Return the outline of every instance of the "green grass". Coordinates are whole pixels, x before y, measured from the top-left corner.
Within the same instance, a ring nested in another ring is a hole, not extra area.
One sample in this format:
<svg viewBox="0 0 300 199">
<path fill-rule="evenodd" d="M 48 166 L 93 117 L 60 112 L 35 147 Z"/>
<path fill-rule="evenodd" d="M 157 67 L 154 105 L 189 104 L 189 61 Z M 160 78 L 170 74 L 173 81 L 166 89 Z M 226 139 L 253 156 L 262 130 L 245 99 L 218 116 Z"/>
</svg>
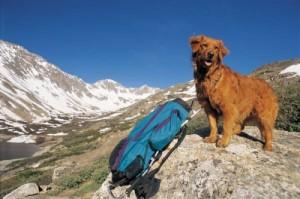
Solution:
<svg viewBox="0 0 300 199">
<path fill-rule="evenodd" d="M 24 170 L 19 172 L 13 177 L 3 181 L 0 185 L 1 189 L 0 190 L 0 198 L 9 193 L 13 190 L 22 185 L 26 183 L 34 182 L 40 185 L 46 185 L 51 183 L 52 179 L 52 175 L 53 171 L 51 170 L 47 170 L 43 171 L 35 169 L 26 169 Z"/>
<path fill-rule="evenodd" d="M 92 179 L 96 184 L 101 185 L 105 180 L 109 172 L 108 169 L 103 168 L 98 168 L 94 170 L 92 177 Z M 106 165 L 107 167 L 108 168 L 108 165 Z"/>
<path fill-rule="evenodd" d="M 78 191 L 75 192 L 74 196 L 80 197 L 81 196 L 82 196 L 87 193 L 94 192 L 99 188 L 99 184 L 98 184 L 93 181 L 90 181 L 86 183 L 81 186 L 78 190 Z"/>
<path fill-rule="evenodd" d="M 68 156 L 81 154 L 89 150 L 92 150 L 96 148 L 96 142 L 99 137 L 102 136 L 101 134 L 96 131 L 88 131 L 90 132 L 80 133 L 73 133 L 68 135 L 64 137 L 62 144 L 62 145 L 66 147 L 66 150 L 61 152 L 64 156 Z"/>
<path fill-rule="evenodd" d="M 95 131 L 88 131 L 90 132 L 80 133 L 74 133 L 68 134 L 68 135 L 64 137 L 62 144 L 68 148 L 73 147 L 79 144 L 92 142 L 97 139 L 97 138 L 101 136 L 100 134 Z M 91 140 L 90 136 L 94 137 Z"/>
<path fill-rule="evenodd" d="M 79 177 L 81 176 L 79 176 L 75 174 L 76 175 L 67 176 L 61 179 L 58 184 L 61 188 L 62 186 L 62 190 L 74 188 L 78 188 L 79 187 L 81 183 L 85 182 L 84 180 Z"/>
<path fill-rule="evenodd" d="M 123 131 L 130 129 L 132 126 L 132 124 L 128 122 L 124 123 L 119 125 L 121 126 L 118 126 L 118 130 Z"/>
<path fill-rule="evenodd" d="M 18 180 L 25 181 L 27 180 L 30 181 L 33 179 L 35 179 L 42 175 L 43 173 L 44 172 L 37 170 L 28 169 L 21 171 L 17 173 L 17 176 Z"/>
<path fill-rule="evenodd" d="M 81 195 L 89 192 L 89 190 L 94 190 L 100 186 L 104 181 L 109 173 L 108 168 L 108 159 L 106 156 L 105 158 L 101 158 L 101 159 L 90 166 L 84 168 L 79 171 L 68 174 L 67 174 L 60 179 L 56 182 L 55 182 L 58 187 L 58 189 L 50 193 L 50 195 L 56 195 L 65 190 L 70 189 L 79 189 L 76 191 L 76 195 Z"/>
</svg>

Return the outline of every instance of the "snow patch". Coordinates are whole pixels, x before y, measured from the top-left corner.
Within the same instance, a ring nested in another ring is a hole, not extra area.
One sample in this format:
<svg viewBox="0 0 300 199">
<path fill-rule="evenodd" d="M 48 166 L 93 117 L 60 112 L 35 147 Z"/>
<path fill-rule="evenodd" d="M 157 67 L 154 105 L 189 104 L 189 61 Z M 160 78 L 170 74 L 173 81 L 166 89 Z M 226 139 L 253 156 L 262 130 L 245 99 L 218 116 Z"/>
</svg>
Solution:
<svg viewBox="0 0 300 199">
<path fill-rule="evenodd" d="M 289 76 L 289 78 L 293 77 L 300 76 L 300 64 L 295 64 L 293 65 L 292 65 L 286 68 L 280 72 L 280 74 L 293 73 L 295 73 L 291 76 Z"/>
<path fill-rule="evenodd" d="M 174 92 L 176 93 L 173 94 L 178 95 L 184 95 L 191 96 L 195 97 L 196 95 L 196 90 L 194 84 L 193 84 L 191 85 L 186 89 L 181 91 Z"/>
<path fill-rule="evenodd" d="M 126 121 L 131 120 L 140 116 L 140 113 L 136 113 L 138 114 L 131 116 L 124 119 Z"/>
<path fill-rule="evenodd" d="M 58 133 L 51 133 L 46 135 L 53 136 L 64 136 L 68 135 L 68 133 L 60 132 Z"/>
<path fill-rule="evenodd" d="M 182 100 L 187 101 L 188 101 L 195 98 L 194 96 L 190 97 L 185 97 L 181 98 Z"/>
<path fill-rule="evenodd" d="M 192 86 L 190 86 L 187 90 L 183 92 L 184 94 L 189 95 L 196 96 L 196 92 L 195 87 L 193 84 Z"/>
<path fill-rule="evenodd" d="M 34 139 L 34 136 L 32 135 L 22 135 L 12 138 L 6 142 L 13 143 L 36 143 Z"/>
<path fill-rule="evenodd" d="M 101 120 L 110 119 L 118 116 L 122 114 L 124 112 L 117 112 L 112 114 L 111 114 L 105 117 L 102 117 Z"/>
<path fill-rule="evenodd" d="M 171 94 L 171 93 L 172 92 L 168 91 L 163 95 L 167 96 Z"/>
<path fill-rule="evenodd" d="M 100 132 L 101 134 L 107 132 L 111 130 L 111 128 L 110 127 L 106 127 L 106 128 L 99 130 L 99 134 Z"/>
</svg>

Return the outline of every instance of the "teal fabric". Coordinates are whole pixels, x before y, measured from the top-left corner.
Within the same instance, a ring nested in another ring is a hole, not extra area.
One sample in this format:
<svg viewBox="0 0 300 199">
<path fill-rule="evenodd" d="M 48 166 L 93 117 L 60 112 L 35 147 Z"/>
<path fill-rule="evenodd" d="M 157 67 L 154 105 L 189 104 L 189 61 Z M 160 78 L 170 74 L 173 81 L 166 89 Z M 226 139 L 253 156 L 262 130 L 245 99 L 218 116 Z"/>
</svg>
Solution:
<svg viewBox="0 0 300 199">
<path fill-rule="evenodd" d="M 174 138 L 179 131 L 183 122 L 187 119 L 189 112 L 181 104 L 174 101 L 169 101 L 164 104 L 159 106 L 153 111 L 138 122 L 131 132 L 129 133 L 126 148 L 122 149 L 124 150 L 117 168 L 118 171 L 124 172 L 128 166 L 137 156 L 141 156 L 144 161 L 143 169 L 146 170 L 153 155 L 157 150 L 163 150 Z"/>
</svg>

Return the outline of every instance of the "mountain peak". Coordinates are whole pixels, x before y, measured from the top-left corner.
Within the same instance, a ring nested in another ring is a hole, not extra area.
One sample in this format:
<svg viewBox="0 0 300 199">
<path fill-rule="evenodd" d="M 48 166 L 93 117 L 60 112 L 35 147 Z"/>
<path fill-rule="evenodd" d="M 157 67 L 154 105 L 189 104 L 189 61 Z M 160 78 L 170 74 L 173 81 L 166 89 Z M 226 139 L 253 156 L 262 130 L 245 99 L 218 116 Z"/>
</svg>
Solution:
<svg viewBox="0 0 300 199">
<path fill-rule="evenodd" d="M 111 79 L 102 79 L 104 80 L 99 80 L 96 82 L 95 83 L 95 84 L 104 83 L 108 83 L 119 84 L 119 83 Z"/>
<path fill-rule="evenodd" d="M 107 87 L 105 88 L 110 87 L 120 87 L 124 88 L 124 86 L 117 82 L 111 79 L 102 79 L 104 80 L 99 80 L 93 84 L 94 86 L 99 87 Z"/>
</svg>

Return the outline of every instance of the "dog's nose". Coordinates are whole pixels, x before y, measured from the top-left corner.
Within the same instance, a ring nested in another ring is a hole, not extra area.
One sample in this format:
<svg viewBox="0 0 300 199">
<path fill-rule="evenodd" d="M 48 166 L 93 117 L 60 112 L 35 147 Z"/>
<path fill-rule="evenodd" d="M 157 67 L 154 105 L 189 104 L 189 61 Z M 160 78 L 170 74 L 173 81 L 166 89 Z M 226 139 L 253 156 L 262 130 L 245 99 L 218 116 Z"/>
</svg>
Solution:
<svg viewBox="0 0 300 199">
<path fill-rule="evenodd" d="M 208 52 L 208 59 L 210 59 L 214 56 L 213 52 Z"/>
</svg>

